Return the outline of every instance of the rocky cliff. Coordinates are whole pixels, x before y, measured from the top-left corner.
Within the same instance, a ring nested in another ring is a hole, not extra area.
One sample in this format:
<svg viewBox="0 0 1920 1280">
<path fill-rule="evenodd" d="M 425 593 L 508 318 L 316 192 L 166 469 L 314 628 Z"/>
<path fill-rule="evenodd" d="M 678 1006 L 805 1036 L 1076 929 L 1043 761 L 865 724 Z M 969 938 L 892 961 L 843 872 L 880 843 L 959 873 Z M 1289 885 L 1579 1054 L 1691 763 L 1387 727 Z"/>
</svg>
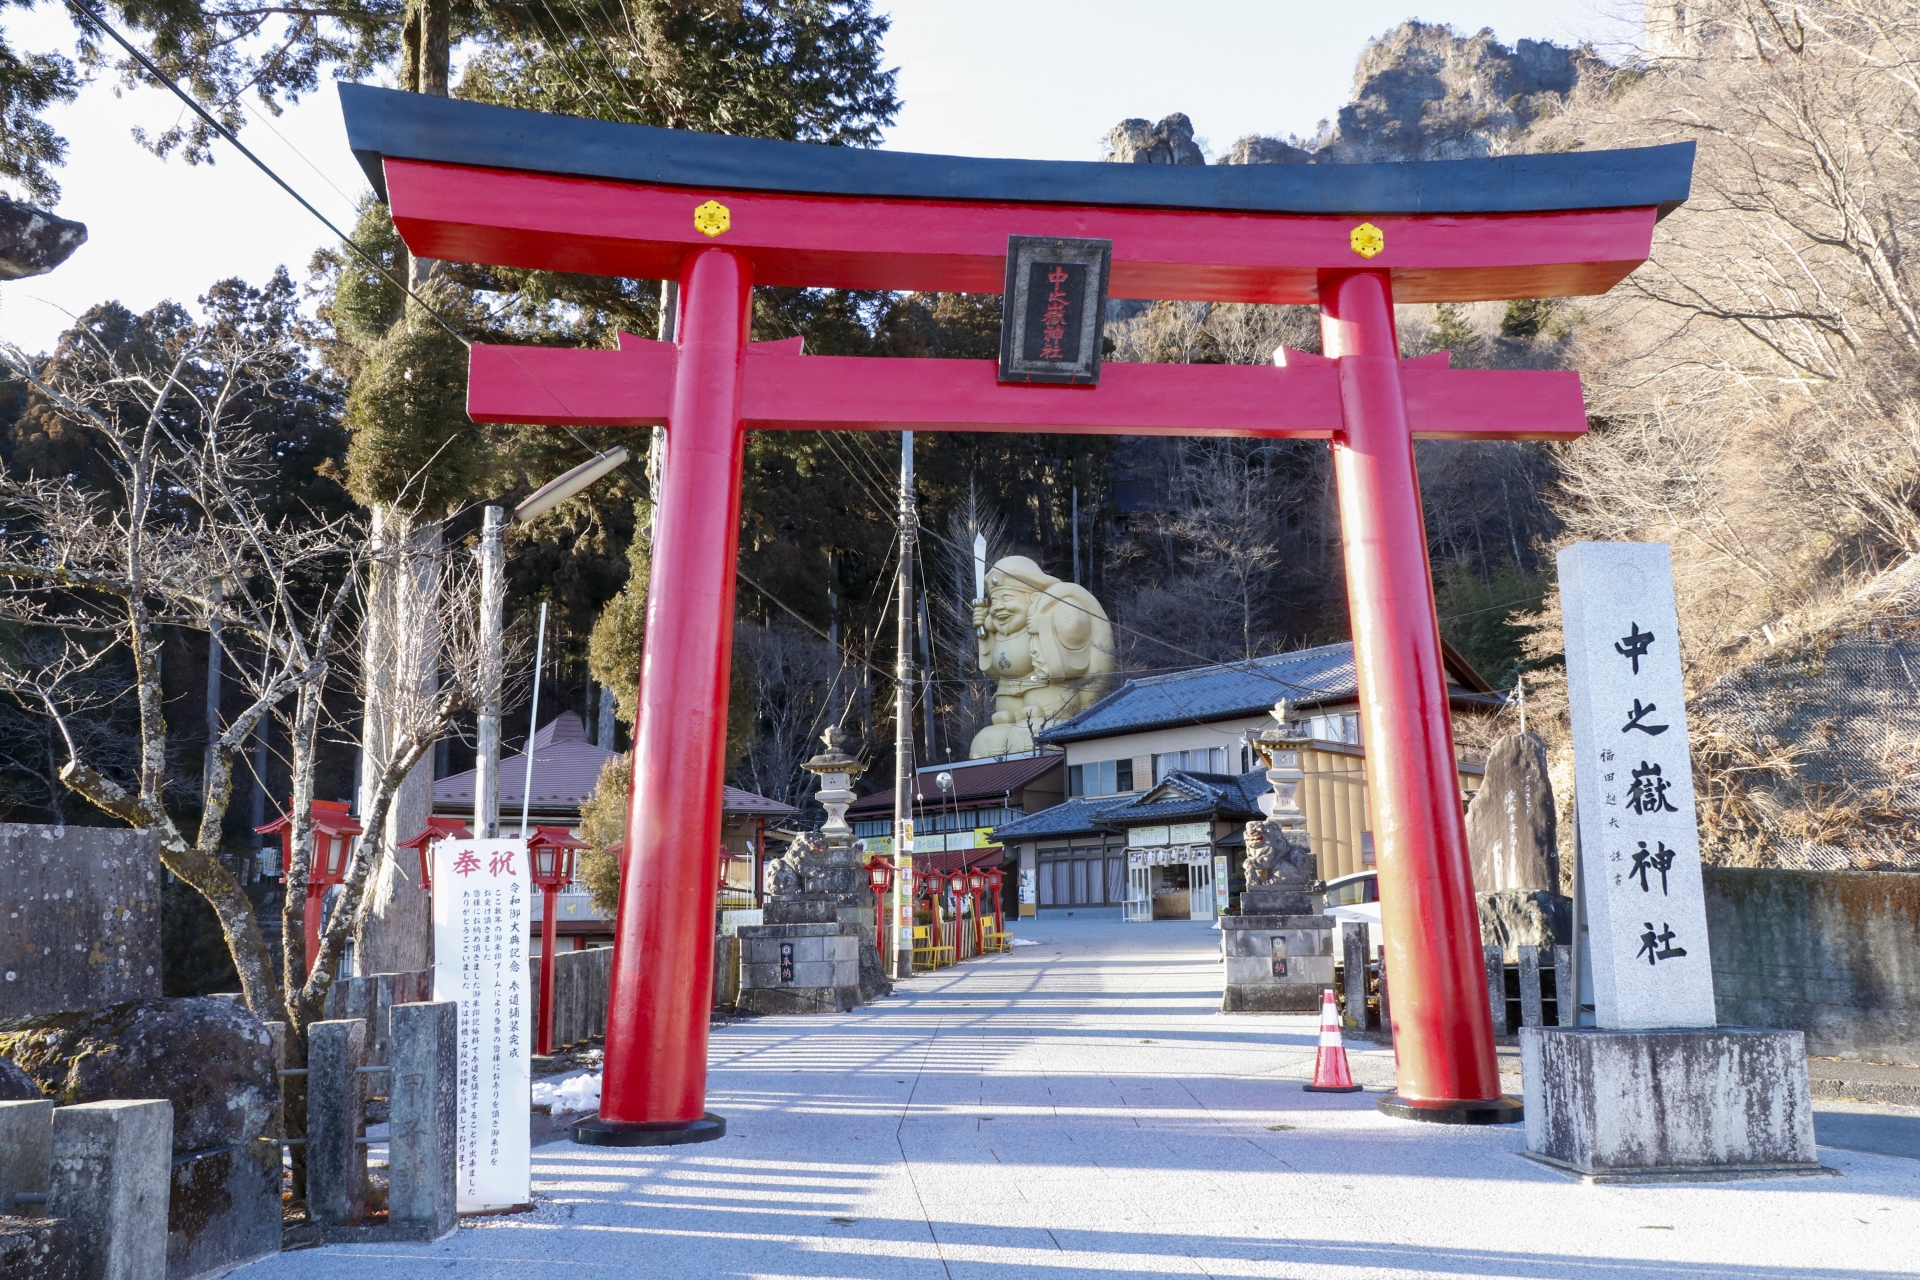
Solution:
<svg viewBox="0 0 1920 1280">
<path fill-rule="evenodd" d="M 1408 21 L 1368 43 L 1356 67 L 1351 101 L 1311 139 L 1248 136 L 1238 140 L 1218 162 L 1230 164 L 1351 163 L 1485 157 L 1527 150 L 1525 135 L 1537 122 L 1554 114 L 1581 85 L 1609 77 L 1613 70 L 1588 47 L 1522 39 L 1509 48 L 1488 29 L 1463 37 L 1446 25 Z M 1140 118 L 1121 121 L 1106 137 L 1106 160 L 1123 163 L 1206 164 L 1188 116 L 1177 112 L 1154 124 Z"/>
</svg>

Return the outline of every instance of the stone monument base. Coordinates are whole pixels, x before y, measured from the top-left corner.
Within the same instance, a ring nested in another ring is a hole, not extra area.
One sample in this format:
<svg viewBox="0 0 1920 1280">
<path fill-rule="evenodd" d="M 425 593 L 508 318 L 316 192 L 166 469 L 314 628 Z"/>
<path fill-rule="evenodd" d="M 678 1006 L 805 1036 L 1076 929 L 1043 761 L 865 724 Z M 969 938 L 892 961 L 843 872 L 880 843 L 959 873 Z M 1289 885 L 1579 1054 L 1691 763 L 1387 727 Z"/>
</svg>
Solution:
<svg viewBox="0 0 1920 1280">
<path fill-rule="evenodd" d="M 1508 963 L 1518 963 L 1519 948 L 1568 944 L 1571 934 L 1572 899 L 1547 890 L 1510 890 L 1475 895 L 1482 947 L 1500 947 Z"/>
<path fill-rule="evenodd" d="M 1802 1032 L 1732 1027 L 1660 1030 L 1526 1027 L 1520 1029 L 1528 1158 L 1591 1183 L 1711 1181 L 1753 1177 L 1833 1173 L 1818 1163 Z"/>
<path fill-rule="evenodd" d="M 1219 919 L 1226 973 L 1222 1004 L 1222 1012 L 1319 1012 L 1324 991 L 1335 986 L 1333 943 L 1335 921 L 1329 916 L 1311 914 L 1223 915 Z"/>
<path fill-rule="evenodd" d="M 740 987 L 736 1009 L 755 1014 L 807 1014 L 847 1012 L 863 1003 L 860 983 L 862 934 L 858 925 L 834 920 L 832 903 L 825 903 L 826 922 L 743 926 L 736 930 L 741 950 Z"/>
</svg>

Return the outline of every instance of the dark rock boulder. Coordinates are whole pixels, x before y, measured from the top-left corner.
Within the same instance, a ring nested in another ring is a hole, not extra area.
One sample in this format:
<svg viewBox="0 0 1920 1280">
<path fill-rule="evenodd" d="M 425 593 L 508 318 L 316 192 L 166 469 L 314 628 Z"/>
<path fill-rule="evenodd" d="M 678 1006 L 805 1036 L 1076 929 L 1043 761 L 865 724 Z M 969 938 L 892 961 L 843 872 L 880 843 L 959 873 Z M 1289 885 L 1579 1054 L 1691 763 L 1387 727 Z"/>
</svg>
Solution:
<svg viewBox="0 0 1920 1280">
<path fill-rule="evenodd" d="M 34 1101 L 44 1099 L 45 1095 L 33 1078 L 8 1059 L 0 1056 L 0 1101 Z"/>
<path fill-rule="evenodd" d="M 0 1280 L 77 1280 L 81 1273 L 76 1237 L 71 1222 L 60 1218 L 29 1218 L 0 1214 Z"/>
<path fill-rule="evenodd" d="M 1572 902 L 1570 898 L 1544 890 L 1476 894 L 1476 899 L 1482 946 L 1501 948 L 1508 962 L 1518 963 L 1518 948 L 1528 946 L 1537 947 L 1568 944 L 1571 938 Z"/>
<path fill-rule="evenodd" d="M 18 279 L 43 274 L 56 268 L 86 241 L 88 232 L 84 224 L 59 217 L 49 212 L 0 198 L 0 280 Z"/>
<path fill-rule="evenodd" d="M 242 1004 L 211 998 L 138 1000 L 103 1010 L 34 1017 L 0 1024 L 0 1055 L 10 1058 L 60 1105 L 109 1100 L 168 1099 L 174 1104 L 174 1151 L 181 1153 L 246 1141 L 265 1134 L 275 1110 L 277 1085 L 267 1030 Z"/>
</svg>

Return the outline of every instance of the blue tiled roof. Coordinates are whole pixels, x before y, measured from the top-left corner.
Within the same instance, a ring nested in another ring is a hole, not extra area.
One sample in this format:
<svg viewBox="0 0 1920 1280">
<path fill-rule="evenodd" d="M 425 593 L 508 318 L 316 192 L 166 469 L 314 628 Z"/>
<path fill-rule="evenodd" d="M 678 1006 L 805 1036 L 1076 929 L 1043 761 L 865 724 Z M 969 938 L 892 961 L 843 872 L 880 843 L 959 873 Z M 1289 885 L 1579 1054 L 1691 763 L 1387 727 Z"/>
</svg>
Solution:
<svg viewBox="0 0 1920 1280">
<path fill-rule="evenodd" d="M 1135 800 L 1109 808 L 1099 818 L 1107 826 L 1137 826 L 1213 815 L 1226 820 L 1260 818 L 1256 797 L 1268 787 L 1263 769 L 1240 776 L 1177 771 L 1170 772 L 1163 782 Z"/>
<path fill-rule="evenodd" d="M 1358 692 L 1351 643 L 1344 642 L 1231 663 L 1132 679 L 1073 718 L 1036 734 L 1040 743 L 1055 744 L 1259 715 L 1283 698 L 1303 707 L 1356 699 Z M 1465 705 L 1496 708 L 1501 702 L 1464 660 L 1443 646 L 1449 678 L 1449 694 L 1457 709 Z"/>
<path fill-rule="evenodd" d="M 1349 699 L 1358 695 L 1351 643 L 1339 643 L 1258 658 L 1251 661 L 1133 679 L 1080 714 L 1037 735 L 1042 742 L 1057 743 L 1261 714 L 1283 698 L 1303 704 Z"/>
<path fill-rule="evenodd" d="M 1101 810 L 1114 807 L 1114 798 L 1110 796 L 1074 798 L 995 829 L 994 838 L 999 843 L 1095 833 L 1102 828 L 1096 825 L 1095 818 Z"/>
<path fill-rule="evenodd" d="M 1080 797 L 996 828 L 993 838 L 1001 844 L 1085 834 L 1213 816 L 1223 820 L 1251 820 L 1261 816 L 1256 800 L 1269 788 L 1263 769 L 1236 776 L 1174 770 L 1150 791 L 1136 797 Z"/>
</svg>

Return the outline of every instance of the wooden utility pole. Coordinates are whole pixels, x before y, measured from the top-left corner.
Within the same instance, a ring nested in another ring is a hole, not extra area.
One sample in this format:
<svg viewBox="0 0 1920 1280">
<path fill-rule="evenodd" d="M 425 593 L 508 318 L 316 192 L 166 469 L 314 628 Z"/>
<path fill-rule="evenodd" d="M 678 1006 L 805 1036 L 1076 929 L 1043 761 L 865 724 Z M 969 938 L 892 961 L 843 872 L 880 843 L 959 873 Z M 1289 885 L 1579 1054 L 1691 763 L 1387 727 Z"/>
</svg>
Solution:
<svg viewBox="0 0 1920 1280">
<path fill-rule="evenodd" d="M 372 510 L 371 528 L 378 555 L 370 570 L 364 647 L 367 691 L 363 712 L 360 808 L 364 811 L 375 783 L 395 747 L 390 707 L 404 681 L 417 685 L 436 677 L 440 656 L 440 634 L 432 614 L 439 592 L 439 563 L 444 533 L 441 522 L 410 507 L 381 503 Z M 436 755 L 430 754 L 405 778 L 388 811 L 385 854 L 376 869 L 357 934 L 354 958 L 359 973 L 415 970 L 431 963 L 430 904 L 412 874 L 392 855 L 396 845 L 423 830 L 431 811 Z M 403 18 L 400 85 L 409 92 L 448 97 L 450 58 L 450 0 L 409 0 Z M 409 254 L 404 267 L 409 288 L 418 289 L 432 278 L 438 263 Z"/>
<path fill-rule="evenodd" d="M 912 688 L 913 583 L 912 568 L 917 532 L 917 516 L 913 493 L 913 432 L 902 432 L 898 517 L 899 535 L 897 593 L 895 819 L 895 939 L 894 978 L 912 977 L 913 929 L 912 851 L 913 841 L 912 785 L 913 781 Z"/>
</svg>

